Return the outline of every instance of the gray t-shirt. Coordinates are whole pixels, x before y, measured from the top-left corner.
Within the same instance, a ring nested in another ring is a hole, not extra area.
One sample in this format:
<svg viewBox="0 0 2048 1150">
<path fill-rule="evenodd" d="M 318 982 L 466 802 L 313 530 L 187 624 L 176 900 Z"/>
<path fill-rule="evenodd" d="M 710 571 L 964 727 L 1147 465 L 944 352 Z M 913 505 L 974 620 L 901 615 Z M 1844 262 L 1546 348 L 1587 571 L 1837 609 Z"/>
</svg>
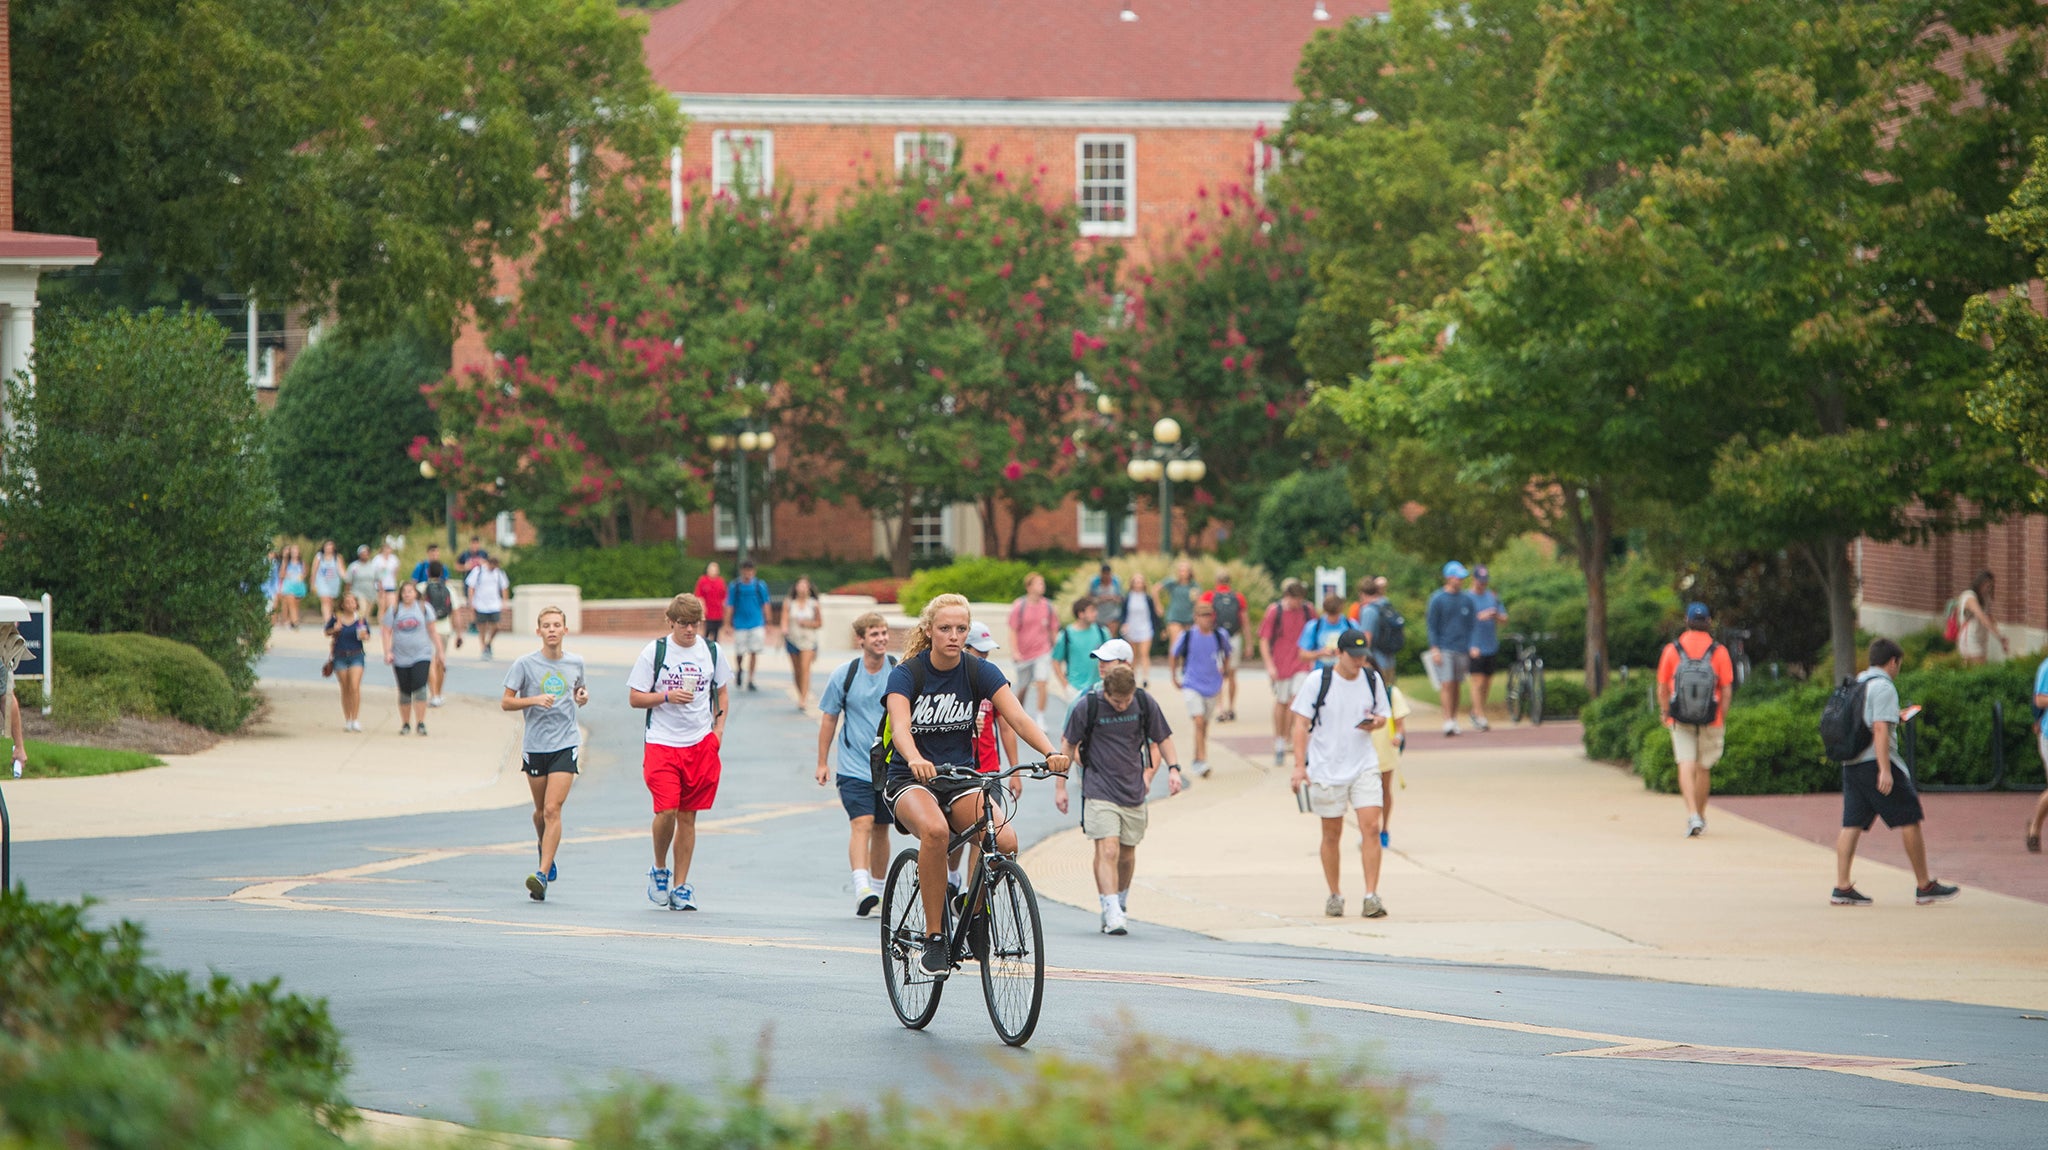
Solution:
<svg viewBox="0 0 2048 1150">
<path fill-rule="evenodd" d="M 393 662 L 397 666 L 410 666 L 429 661 L 433 658 L 434 648 L 431 630 L 434 620 L 432 610 L 422 604 L 415 603 L 395 607 L 386 621 L 391 630 Z"/>
<path fill-rule="evenodd" d="M 552 694 L 558 701 L 551 707 L 534 706 L 526 709 L 522 751 L 528 753 L 547 753 L 577 746 L 579 742 L 575 688 L 585 680 L 585 663 L 581 656 L 564 652 L 559 659 L 549 660 L 543 652 L 537 651 L 519 657 L 509 669 L 503 687 L 521 698 Z"/>
<path fill-rule="evenodd" d="M 1101 800 L 1130 808 L 1145 805 L 1147 793 L 1144 776 L 1146 734 L 1153 743 L 1168 738 L 1172 732 L 1160 707 L 1147 691 L 1140 690 L 1130 705 L 1120 712 L 1100 691 L 1084 693 L 1068 711 L 1064 739 L 1083 747 L 1082 798 Z M 1092 705 L 1096 712 L 1094 731 L 1088 731 L 1088 713 Z"/>
<path fill-rule="evenodd" d="M 1859 675 L 1859 681 L 1867 684 L 1865 690 L 1864 721 L 1873 726 L 1878 722 L 1891 723 L 1888 762 L 1896 769 L 1904 768 L 1899 756 L 1899 725 L 1901 714 L 1900 702 L 1895 683 L 1881 668 L 1872 668 Z M 1869 748 L 1851 763 L 1876 762 L 1876 744 L 1874 738 Z"/>
</svg>

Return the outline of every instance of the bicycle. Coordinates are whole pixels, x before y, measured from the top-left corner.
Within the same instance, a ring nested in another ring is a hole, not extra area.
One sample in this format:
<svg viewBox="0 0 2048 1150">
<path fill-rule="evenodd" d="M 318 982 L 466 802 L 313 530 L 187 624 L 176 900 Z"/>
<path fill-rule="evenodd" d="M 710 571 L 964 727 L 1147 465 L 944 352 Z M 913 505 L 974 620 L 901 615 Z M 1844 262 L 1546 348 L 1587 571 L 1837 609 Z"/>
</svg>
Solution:
<svg viewBox="0 0 2048 1150">
<path fill-rule="evenodd" d="M 1753 632 L 1745 629 L 1731 629 L 1726 632 L 1733 671 L 1733 686 L 1737 691 L 1746 683 L 1753 673 L 1751 661 L 1746 651 L 1746 641 L 1753 636 Z"/>
<path fill-rule="evenodd" d="M 984 793 L 981 815 L 976 823 L 951 835 L 947 853 L 973 843 L 981 848 L 962 896 L 947 899 L 941 931 L 947 942 L 951 970 L 958 970 L 969 956 L 979 964 L 985 1001 L 995 1030 L 1006 1045 L 1022 1046 L 1034 1032 L 1042 1004 L 1045 963 L 1041 921 L 1034 889 L 1015 857 L 998 849 L 997 831 L 1012 810 L 1008 789 L 999 783 L 1018 773 L 1041 780 L 1055 774 L 1041 761 L 983 775 L 966 766 L 941 766 L 939 777 L 976 780 Z M 926 916 L 917 874 L 920 849 L 912 846 L 899 853 L 890 867 L 881 905 L 881 948 L 885 981 L 894 1011 L 905 1028 L 922 1030 L 936 1013 L 946 978 L 925 973 L 920 960 L 927 941 Z"/>
<path fill-rule="evenodd" d="M 1506 692 L 1506 705 L 1511 722 L 1520 722 L 1526 717 L 1533 726 L 1540 726 L 1544 717 L 1544 664 L 1538 652 L 1538 644 L 1553 637 L 1551 633 L 1529 634 L 1517 633 L 1508 637 L 1517 644 L 1518 654 L 1508 673 Z"/>
</svg>

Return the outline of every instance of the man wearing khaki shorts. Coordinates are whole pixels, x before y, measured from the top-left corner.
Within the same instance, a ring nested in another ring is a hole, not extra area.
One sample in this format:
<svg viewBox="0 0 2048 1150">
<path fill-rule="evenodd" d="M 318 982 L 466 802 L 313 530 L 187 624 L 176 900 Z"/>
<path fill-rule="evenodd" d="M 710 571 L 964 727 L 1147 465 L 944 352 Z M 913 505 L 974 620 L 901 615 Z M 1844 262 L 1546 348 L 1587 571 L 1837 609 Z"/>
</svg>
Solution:
<svg viewBox="0 0 2048 1150">
<path fill-rule="evenodd" d="M 1354 816 L 1362 836 L 1360 847 L 1365 893 L 1360 915 L 1371 919 L 1388 913 L 1376 890 L 1382 858 L 1381 831 L 1384 800 L 1383 782 L 1372 733 L 1388 722 L 1392 707 L 1385 683 L 1372 663 L 1369 639 L 1360 631 L 1347 631 L 1338 639 L 1336 664 L 1313 673 L 1294 697 L 1293 759 L 1291 786 L 1321 822 L 1320 857 L 1329 892 L 1324 912 L 1334 918 L 1344 914 L 1340 889 L 1341 847 L 1347 816 Z"/>
<path fill-rule="evenodd" d="M 1664 650 L 1658 666 L 1658 701 L 1671 735 L 1679 785 L 1687 810 L 1687 837 L 1699 837 L 1705 829 L 1704 815 L 1710 790 L 1710 772 L 1724 750 L 1725 712 L 1734 689 L 1733 663 L 1726 649 L 1716 643 L 1711 633 L 1711 614 L 1705 603 L 1693 602 L 1686 609 L 1686 630 Z M 1711 692 L 1706 689 L 1709 674 L 1712 680 Z"/>
<path fill-rule="evenodd" d="M 1155 746 L 1167 766 L 1169 795 L 1179 793 L 1182 783 L 1167 722 L 1155 699 L 1136 686 L 1135 671 L 1127 664 L 1105 663 L 1100 689 L 1083 694 L 1069 711 L 1064 734 L 1065 752 L 1082 766 L 1082 830 L 1094 846 L 1093 868 L 1101 904 L 1101 932 L 1119 936 L 1127 934 L 1127 902 L 1135 867 L 1136 850 L 1148 825 L 1147 797 L 1157 769 L 1149 751 Z M 1055 805 L 1064 814 L 1070 809 L 1066 778 L 1055 777 Z"/>
</svg>

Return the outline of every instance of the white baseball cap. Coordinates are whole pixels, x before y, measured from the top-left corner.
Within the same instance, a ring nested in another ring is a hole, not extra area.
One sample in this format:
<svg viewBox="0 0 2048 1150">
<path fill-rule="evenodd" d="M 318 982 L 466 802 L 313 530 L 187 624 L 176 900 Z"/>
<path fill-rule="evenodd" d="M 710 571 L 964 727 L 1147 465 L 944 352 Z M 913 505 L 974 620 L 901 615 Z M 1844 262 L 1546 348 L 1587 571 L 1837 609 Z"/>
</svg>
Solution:
<svg viewBox="0 0 2048 1150">
<path fill-rule="evenodd" d="M 1107 641 L 1092 652 L 1092 657 L 1099 661 L 1116 661 L 1131 662 L 1134 658 L 1134 650 L 1126 640 L 1118 638 Z"/>
<path fill-rule="evenodd" d="M 985 623 L 977 621 L 971 624 L 969 635 L 966 642 L 969 647 L 984 655 L 995 650 L 999 647 L 990 629 Z"/>
</svg>

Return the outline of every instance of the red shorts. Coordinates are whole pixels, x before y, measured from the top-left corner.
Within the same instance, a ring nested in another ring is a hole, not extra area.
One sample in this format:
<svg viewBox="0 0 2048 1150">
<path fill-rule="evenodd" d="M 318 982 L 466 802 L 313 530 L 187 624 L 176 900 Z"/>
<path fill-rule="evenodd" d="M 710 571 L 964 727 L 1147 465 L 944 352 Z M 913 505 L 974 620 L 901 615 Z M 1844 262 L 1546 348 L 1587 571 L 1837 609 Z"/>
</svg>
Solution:
<svg viewBox="0 0 2048 1150">
<path fill-rule="evenodd" d="M 711 809 L 721 776 L 720 743 L 716 735 L 708 735 L 692 747 L 677 747 L 648 743 L 643 748 L 643 777 L 652 797 L 655 814 L 678 810 L 700 811 Z"/>
</svg>

